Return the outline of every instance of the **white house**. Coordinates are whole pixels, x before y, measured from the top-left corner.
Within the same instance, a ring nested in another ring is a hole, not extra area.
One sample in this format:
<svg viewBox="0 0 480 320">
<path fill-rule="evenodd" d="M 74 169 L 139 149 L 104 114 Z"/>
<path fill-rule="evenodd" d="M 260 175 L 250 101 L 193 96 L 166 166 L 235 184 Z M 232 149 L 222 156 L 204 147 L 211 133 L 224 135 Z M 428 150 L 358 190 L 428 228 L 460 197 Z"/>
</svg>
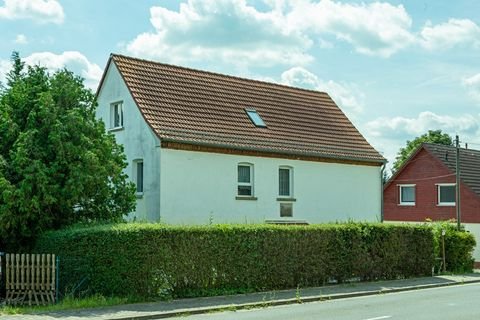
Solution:
<svg viewBox="0 0 480 320">
<path fill-rule="evenodd" d="M 196 70 L 118 55 L 111 55 L 97 93 L 98 107 L 97 116 L 105 121 L 107 129 L 115 135 L 117 142 L 124 145 L 129 165 L 128 174 L 137 186 L 137 206 L 130 218 L 176 224 L 238 223 L 271 221 L 316 223 L 348 220 L 377 221 L 381 220 L 381 199 L 382 195 L 381 172 L 385 160 L 364 138 L 326 93 Z"/>
</svg>

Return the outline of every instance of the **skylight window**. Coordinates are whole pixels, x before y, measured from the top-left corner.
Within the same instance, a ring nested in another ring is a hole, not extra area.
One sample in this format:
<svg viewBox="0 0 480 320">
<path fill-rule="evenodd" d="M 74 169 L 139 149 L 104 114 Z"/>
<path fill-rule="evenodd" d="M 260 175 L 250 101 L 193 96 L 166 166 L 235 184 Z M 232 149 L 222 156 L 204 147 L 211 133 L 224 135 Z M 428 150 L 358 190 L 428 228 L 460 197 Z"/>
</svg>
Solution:
<svg viewBox="0 0 480 320">
<path fill-rule="evenodd" d="M 252 109 L 245 109 L 246 112 L 253 124 L 258 127 L 267 127 L 266 125 L 256 110 Z"/>
</svg>

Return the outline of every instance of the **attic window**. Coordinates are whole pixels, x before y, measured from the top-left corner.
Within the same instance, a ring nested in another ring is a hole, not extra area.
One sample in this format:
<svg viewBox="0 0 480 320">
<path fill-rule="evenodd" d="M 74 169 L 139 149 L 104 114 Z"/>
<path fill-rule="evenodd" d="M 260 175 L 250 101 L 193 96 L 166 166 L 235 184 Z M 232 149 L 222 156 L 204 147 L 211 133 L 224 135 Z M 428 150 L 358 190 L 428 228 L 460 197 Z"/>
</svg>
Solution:
<svg viewBox="0 0 480 320">
<path fill-rule="evenodd" d="M 246 112 L 250 119 L 256 127 L 267 127 L 266 125 L 256 110 L 252 109 L 245 109 Z"/>
</svg>

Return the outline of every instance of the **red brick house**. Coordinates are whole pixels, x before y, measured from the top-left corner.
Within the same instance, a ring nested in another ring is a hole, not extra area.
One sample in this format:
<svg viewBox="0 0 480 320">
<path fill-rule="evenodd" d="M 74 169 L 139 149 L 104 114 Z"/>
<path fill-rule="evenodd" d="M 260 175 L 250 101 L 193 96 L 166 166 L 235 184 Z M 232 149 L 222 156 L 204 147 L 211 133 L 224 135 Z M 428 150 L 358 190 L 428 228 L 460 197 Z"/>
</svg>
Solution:
<svg viewBox="0 0 480 320">
<path fill-rule="evenodd" d="M 396 173 L 392 176 L 384 187 L 384 220 L 392 222 L 424 222 L 427 218 L 436 221 L 441 220 L 456 219 L 456 177 L 455 173 L 456 165 L 456 147 L 425 143 L 419 147 Z M 469 231 L 473 233 L 478 240 L 480 236 L 480 151 L 470 149 L 460 148 L 460 199 L 461 221 Z M 475 261 L 480 262 L 480 249 L 478 246 L 474 253 Z"/>
<path fill-rule="evenodd" d="M 414 153 L 387 183 L 384 188 L 384 218 L 388 221 L 425 221 L 425 219 L 440 220 L 456 219 L 455 182 L 456 151 L 454 146 L 449 146 L 425 143 Z M 480 223 L 480 151 L 460 148 L 460 172 L 461 183 L 460 187 L 461 215 L 461 223 Z"/>
</svg>

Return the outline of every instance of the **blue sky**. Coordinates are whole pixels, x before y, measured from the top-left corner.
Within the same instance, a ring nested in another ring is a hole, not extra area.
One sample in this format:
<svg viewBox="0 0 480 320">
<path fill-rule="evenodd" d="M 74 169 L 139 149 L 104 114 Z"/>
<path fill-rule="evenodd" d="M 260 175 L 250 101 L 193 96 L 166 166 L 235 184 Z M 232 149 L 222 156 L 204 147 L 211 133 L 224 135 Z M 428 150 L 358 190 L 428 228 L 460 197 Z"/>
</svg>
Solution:
<svg viewBox="0 0 480 320">
<path fill-rule="evenodd" d="M 452 135 L 459 134 L 462 142 L 468 142 L 470 147 L 480 149 L 480 0 L 442 1 L 359 1 L 303 0 L 296 1 L 202 0 L 177 1 L 163 0 L 80 0 L 4 0 L 0 5 L 0 82 L 8 71 L 11 52 L 18 51 L 28 64 L 40 64 L 52 70 L 65 66 L 83 76 L 87 85 L 95 89 L 111 52 L 223 73 L 298 86 L 328 92 L 372 145 L 392 162 L 398 149 L 411 139 L 431 129 L 440 129 Z"/>
</svg>

